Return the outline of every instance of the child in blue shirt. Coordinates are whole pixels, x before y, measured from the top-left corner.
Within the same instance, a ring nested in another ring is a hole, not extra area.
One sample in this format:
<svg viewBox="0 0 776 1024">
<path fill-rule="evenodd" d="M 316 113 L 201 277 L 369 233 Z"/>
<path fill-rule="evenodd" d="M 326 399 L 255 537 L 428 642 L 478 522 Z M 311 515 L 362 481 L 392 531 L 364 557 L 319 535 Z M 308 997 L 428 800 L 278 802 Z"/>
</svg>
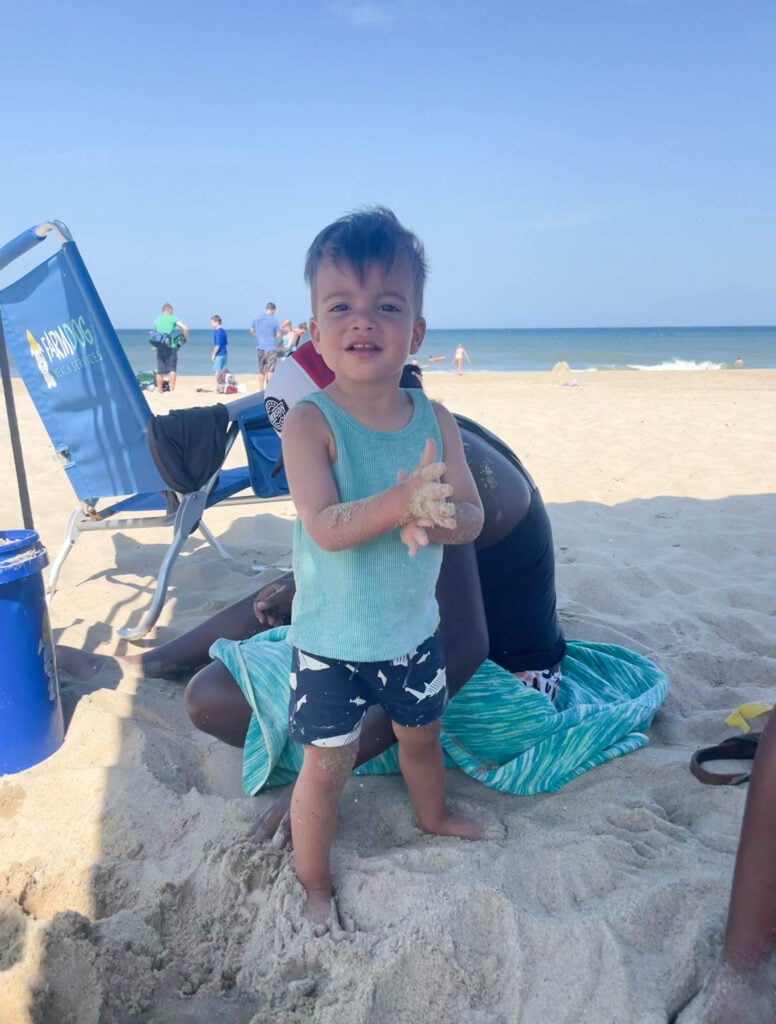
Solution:
<svg viewBox="0 0 776 1024">
<path fill-rule="evenodd" d="M 307 892 L 307 916 L 323 926 L 333 908 L 329 856 L 341 792 L 355 761 L 359 731 L 368 708 L 378 703 L 389 714 L 399 745 L 400 764 L 420 827 L 426 832 L 477 839 L 481 833 L 477 823 L 452 816 L 446 805 L 439 721 L 446 703 L 447 691 L 435 590 L 444 544 L 466 544 L 481 532 L 483 510 L 453 416 L 418 390 L 401 390 L 399 383 L 407 358 L 419 350 L 427 328 L 421 309 L 426 270 L 423 246 L 387 209 L 373 208 L 342 218 L 319 233 L 308 252 L 305 277 L 311 289 L 314 318 L 309 324 L 313 344 L 336 377 L 328 387 L 301 400 L 285 417 L 282 436 L 284 465 L 298 516 L 294 544 L 295 593 L 289 637 L 294 646 L 289 716 L 291 737 L 305 745 L 304 763 L 293 795 L 291 815 L 296 871 Z"/>
<path fill-rule="evenodd" d="M 222 326 L 222 318 L 218 315 L 213 315 L 210 320 L 210 324 L 214 328 L 213 347 L 211 358 L 217 383 L 218 383 L 219 373 L 227 369 L 227 360 L 228 340 L 227 333 Z"/>
</svg>

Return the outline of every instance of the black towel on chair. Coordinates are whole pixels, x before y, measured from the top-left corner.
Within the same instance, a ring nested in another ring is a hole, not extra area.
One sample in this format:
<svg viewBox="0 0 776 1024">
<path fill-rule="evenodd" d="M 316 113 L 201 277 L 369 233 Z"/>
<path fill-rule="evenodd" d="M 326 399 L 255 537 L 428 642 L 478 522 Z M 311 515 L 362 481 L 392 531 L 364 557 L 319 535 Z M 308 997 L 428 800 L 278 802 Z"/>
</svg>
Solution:
<svg viewBox="0 0 776 1024">
<path fill-rule="evenodd" d="M 200 489 L 223 463 L 225 456 L 229 419 L 227 407 L 222 404 L 211 406 L 177 410 L 164 415 L 153 416 L 150 423 L 148 438 L 149 449 L 160 474 L 172 489 L 180 493 L 189 493 Z"/>
</svg>

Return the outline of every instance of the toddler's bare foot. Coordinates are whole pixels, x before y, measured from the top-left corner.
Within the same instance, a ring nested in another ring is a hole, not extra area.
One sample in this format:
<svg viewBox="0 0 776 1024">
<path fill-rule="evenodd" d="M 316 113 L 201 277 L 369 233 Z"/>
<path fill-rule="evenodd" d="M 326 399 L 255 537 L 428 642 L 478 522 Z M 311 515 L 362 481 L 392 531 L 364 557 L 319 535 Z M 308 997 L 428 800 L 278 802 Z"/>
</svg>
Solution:
<svg viewBox="0 0 776 1024">
<path fill-rule="evenodd" d="M 320 937 L 330 932 L 333 927 L 341 926 L 335 900 L 330 890 L 308 890 L 304 914 L 310 920 L 316 937 Z"/>
<path fill-rule="evenodd" d="M 720 965 L 699 995 L 677 1017 L 678 1024 L 773 1024 L 773 994 L 776 981 L 776 956 L 770 962 L 745 971 L 738 971 L 725 964 Z"/>
<path fill-rule="evenodd" d="M 482 838 L 482 829 L 480 825 L 473 821 L 447 814 L 444 818 L 434 822 L 419 823 L 419 827 L 424 831 L 430 834 L 449 836 L 453 836 L 470 840 L 478 840 Z"/>
</svg>

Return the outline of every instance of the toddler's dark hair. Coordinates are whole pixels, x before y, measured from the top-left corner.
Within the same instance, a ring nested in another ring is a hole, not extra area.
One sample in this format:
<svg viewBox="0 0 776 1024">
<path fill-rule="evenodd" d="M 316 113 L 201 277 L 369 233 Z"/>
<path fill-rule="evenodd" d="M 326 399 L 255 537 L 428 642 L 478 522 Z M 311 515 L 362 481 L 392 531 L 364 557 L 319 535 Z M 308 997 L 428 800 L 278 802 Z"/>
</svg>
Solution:
<svg viewBox="0 0 776 1024">
<path fill-rule="evenodd" d="M 391 210 L 381 206 L 374 206 L 345 215 L 325 228 L 316 236 L 307 253 L 304 276 L 314 298 L 316 278 L 320 265 L 327 259 L 336 265 L 345 263 L 351 267 L 362 282 L 369 263 L 378 262 L 388 270 L 396 263 L 406 261 L 413 278 L 418 314 L 422 311 L 423 294 L 427 270 L 427 262 L 423 245 L 416 235 L 402 225 Z"/>
</svg>

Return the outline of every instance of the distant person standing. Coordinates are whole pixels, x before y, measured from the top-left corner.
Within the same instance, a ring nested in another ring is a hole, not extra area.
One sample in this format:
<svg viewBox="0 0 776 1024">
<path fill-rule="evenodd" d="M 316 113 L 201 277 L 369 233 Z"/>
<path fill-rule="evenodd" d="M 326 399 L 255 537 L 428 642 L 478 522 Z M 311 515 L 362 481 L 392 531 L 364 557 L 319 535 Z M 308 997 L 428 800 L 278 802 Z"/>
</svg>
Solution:
<svg viewBox="0 0 776 1024">
<path fill-rule="evenodd" d="M 153 330 L 163 338 L 156 346 L 157 360 L 156 383 L 157 391 L 161 393 L 164 387 L 164 374 L 168 375 L 170 392 L 175 390 L 177 375 L 178 349 L 189 340 L 189 328 L 175 315 L 171 304 L 164 303 L 161 314 L 154 320 Z"/>
<path fill-rule="evenodd" d="M 738 368 L 743 368 L 745 364 L 743 358 L 740 356 L 738 356 L 735 361 L 735 367 Z"/>
<path fill-rule="evenodd" d="M 278 343 L 282 335 L 281 323 L 276 315 L 276 307 L 274 303 L 268 302 L 265 309 L 265 313 L 255 318 L 250 329 L 252 335 L 256 337 L 257 344 L 258 376 L 259 390 L 263 390 L 269 382 L 276 366 Z"/>
<path fill-rule="evenodd" d="M 461 343 L 456 348 L 453 358 L 456 366 L 456 370 L 459 375 L 463 372 L 463 367 L 464 359 L 471 364 L 471 361 L 465 348 Z"/>
<path fill-rule="evenodd" d="M 211 325 L 214 329 L 213 344 L 213 350 L 211 358 L 217 384 L 219 373 L 227 369 L 228 341 L 227 332 L 223 329 L 221 316 L 213 315 L 210 320 Z"/>
</svg>

